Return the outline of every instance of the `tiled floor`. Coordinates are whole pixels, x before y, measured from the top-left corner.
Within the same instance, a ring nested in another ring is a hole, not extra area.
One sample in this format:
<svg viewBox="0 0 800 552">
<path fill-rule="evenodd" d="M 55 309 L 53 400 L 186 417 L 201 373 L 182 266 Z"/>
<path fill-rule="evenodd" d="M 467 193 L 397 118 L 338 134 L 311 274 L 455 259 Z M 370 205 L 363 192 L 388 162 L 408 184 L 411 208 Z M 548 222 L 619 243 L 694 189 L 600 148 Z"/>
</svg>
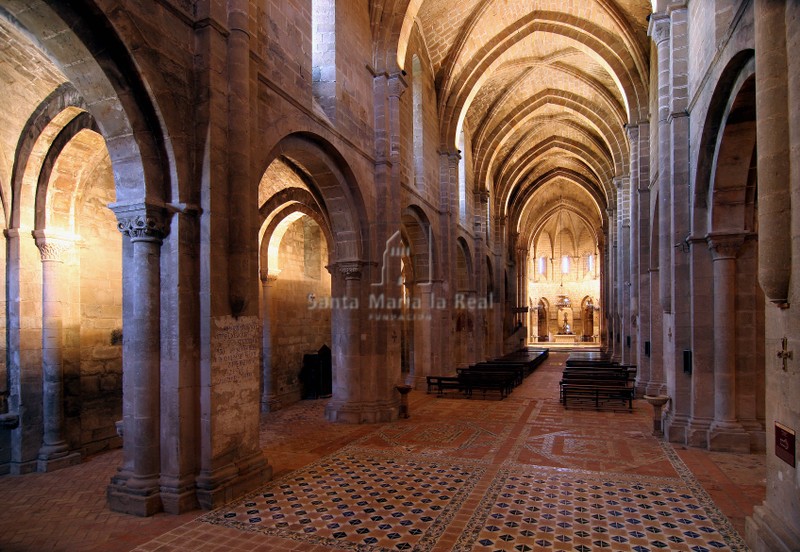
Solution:
<svg viewBox="0 0 800 552">
<path fill-rule="evenodd" d="M 745 550 L 740 536 L 745 518 L 764 497 L 764 455 L 722 454 L 668 445 L 651 436 L 651 407 L 637 400 L 633 413 L 562 409 L 557 400 L 557 382 L 566 354 L 556 353 L 505 400 L 437 397 L 419 392 L 411 393 L 411 418 L 390 424 L 350 426 L 324 422 L 324 401 L 306 401 L 263 418 L 261 443 L 275 469 L 276 478 L 263 488 L 216 511 L 143 519 L 111 513 L 105 506 L 105 486 L 120 460 L 120 451 L 103 454 L 62 472 L 0 478 L 0 493 L 6 506 L 0 510 L 0 551 L 81 550 L 166 550 L 363 551 L 401 550 L 434 551 L 631 550 L 637 552 L 664 550 Z"/>
</svg>

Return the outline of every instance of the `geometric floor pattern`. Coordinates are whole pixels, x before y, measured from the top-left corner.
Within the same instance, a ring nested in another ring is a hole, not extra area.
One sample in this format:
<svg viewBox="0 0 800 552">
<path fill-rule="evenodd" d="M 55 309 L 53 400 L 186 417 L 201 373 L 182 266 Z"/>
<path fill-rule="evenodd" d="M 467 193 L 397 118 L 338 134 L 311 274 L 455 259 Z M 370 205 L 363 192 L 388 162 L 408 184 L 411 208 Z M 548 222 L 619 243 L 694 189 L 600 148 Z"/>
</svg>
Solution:
<svg viewBox="0 0 800 552">
<path fill-rule="evenodd" d="M 765 454 L 715 453 L 665 442 L 652 436 L 652 408 L 643 400 L 634 400 L 633 411 L 565 410 L 558 400 L 558 384 L 566 354 L 552 351 L 550 357 L 507 398 L 466 399 L 453 392 L 444 397 L 415 390 L 409 396 L 411 418 L 380 424 L 336 424 L 324 420 L 325 400 L 307 401 L 264 415 L 259 429 L 262 447 L 276 477 L 265 486 L 214 511 L 139 518 L 109 511 L 105 501 L 106 485 L 122 461 L 121 450 L 107 452 L 61 471 L 0 478 L 0 552 L 58 551 L 139 552 L 313 552 L 414 550 L 424 552 L 513 551 L 572 551 L 747 550 L 739 535 L 754 505 L 763 501 L 765 489 Z"/>
<path fill-rule="evenodd" d="M 631 551 L 640 552 L 671 550 L 702 552 L 717 550 L 746 550 L 740 538 L 726 525 L 718 527 L 718 513 L 701 497 L 694 496 L 680 479 L 642 476 L 628 477 L 555 468 L 539 468 L 520 473 L 519 469 L 501 471 L 484 500 L 476 511 L 454 550 L 459 551 L 478 551 L 513 550 L 522 552 L 540 550 L 589 552 L 595 550 Z"/>
<path fill-rule="evenodd" d="M 480 468 L 376 456 L 358 458 L 349 454 L 338 454 L 291 474 L 230 505 L 202 517 L 200 521 L 279 536 L 304 542 L 355 550 L 429 550 L 448 523 L 456 506 L 460 505 L 483 472 Z"/>
<path fill-rule="evenodd" d="M 452 551 L 570 551 L 587 552 L 598 550 L 646 552 L 664 550 L 700 552 L 747 549 L 742 540 L 675 456 L 671 458 L 683 477 L 660 477 L 507 464 L 493 474 L 492 482 L 454 546 Z M 336 455 L 287 476 L 238 501 L 199 518 L 203 522 L 283 537 L 308 544 L 363 551 L 413 550 L 430 551 L 485 470 L 480 467 L 355 454 Z"/>
</svg>

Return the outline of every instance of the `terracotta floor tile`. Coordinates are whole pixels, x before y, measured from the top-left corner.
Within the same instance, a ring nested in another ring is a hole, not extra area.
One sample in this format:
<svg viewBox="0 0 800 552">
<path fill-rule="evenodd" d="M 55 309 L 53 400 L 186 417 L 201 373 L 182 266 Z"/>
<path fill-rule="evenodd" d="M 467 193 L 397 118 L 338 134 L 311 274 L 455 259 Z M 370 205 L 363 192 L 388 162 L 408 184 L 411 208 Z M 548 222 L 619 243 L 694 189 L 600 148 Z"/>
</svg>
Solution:
<svg viewBox="0 0 800 552">
<path fill-rule="evenodd" d="M 108 511 L 104 488 L 122 460 L 118 450 L 88 458 L 81 465 L 52 473 L 0 478 L 0 493 L 6 504 L 0 515 L 0 550 L 7 552 L 50 550 L 141 551 L 263 550 L 268 552 L 370 550 L 465 551 L 492 550 L 669 550 L 745 550 L 739 535 L 753 506 L 764 500 L 764 455 L 715 453 L 666 444 L 650 435 L 652 409 L 645 401 L 635 400 L 633 411 L 564 410 L 556 395 L 565 353 L 555 353 L 504 400 L 459 397 L 456 392 L 440 397 L 415 390 L 409 395 L 411 418 L 387 424 L 357 425 L 332 424 L 324 420 L 325 400 L 305 401 L 262 417 L 260 442 L 274 469 L 273 482 L 215 511 L 137 518 Z"/>
</svg>

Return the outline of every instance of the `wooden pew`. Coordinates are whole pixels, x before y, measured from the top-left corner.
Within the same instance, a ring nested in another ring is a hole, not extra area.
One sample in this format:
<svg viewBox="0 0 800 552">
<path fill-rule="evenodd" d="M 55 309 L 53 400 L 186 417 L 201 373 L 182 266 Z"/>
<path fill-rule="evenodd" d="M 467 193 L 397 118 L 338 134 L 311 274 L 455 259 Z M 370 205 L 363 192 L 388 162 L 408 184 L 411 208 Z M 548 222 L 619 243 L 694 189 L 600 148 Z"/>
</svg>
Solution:
<svg viewBox="0 0 800 552">
<path fill-rule="evenodd" d="M 463 384 L 458 376 L 440 376 L 426 376 L 427 384 L 427 393 L 431 393 L 432 390 L 436 390 L 437 395 L 442 395 L 446 389 L 457 389 L 463 392 Z"/>
<path fill-rule="evenodd" d="M 562 373 L 562 378 L 559 384 L 559 399 L 566 409 L 571 398 L 577 400 L 591 400 L 598 410 L 603 402 L 613 400 L 627 401 L 629 411 L 632 411 L 632 401 L 635 394 L 634 383 L 636 371 L 634 367 L 623 365 L 601 365 L 592 367 L 586 366 L 566 367 Z"/>
<path fill-rule="evenodd" d="M 595 409 L 600 409 L 600 407 L 605 401 L 618 400 L 628 403 L 628 410 L 632 412 L 632 401 L 634 397 L 634 388 L 627 385 L 613 385 L 566 383 L 561 386 L 562 402 L 566 410 L 570 399 L 587 399 L 593 402 Z"/>
<path fill-rule="evenodd" d="M 465 387 L 468 398 L 472 396 L 474 391 L 478 390 L 482 391 L 484 398 L 487 391 L 499 391 L 501 400 L 509 395 L 513 389 L 516 376 L 515 372 L 501 371 L 487 371 L 467 369 L 457 369 L 459 378 Z"/>
</svg>

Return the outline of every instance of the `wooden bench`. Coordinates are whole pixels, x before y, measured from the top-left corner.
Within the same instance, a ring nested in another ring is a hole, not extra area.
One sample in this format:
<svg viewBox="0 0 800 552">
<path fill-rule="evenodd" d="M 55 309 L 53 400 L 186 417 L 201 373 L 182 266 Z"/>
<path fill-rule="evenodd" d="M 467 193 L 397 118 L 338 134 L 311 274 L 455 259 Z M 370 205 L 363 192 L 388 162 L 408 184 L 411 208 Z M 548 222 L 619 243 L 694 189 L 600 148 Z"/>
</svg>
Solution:
<svg viewBox="0 0 800 552">
<path fill-rule="evenodd" d="M 515 376 L 514 386 L 521 384 L 524 378 L 529 374 L 528 367 L 524 364 L 520 363 L 502 362 L 490 361 L 492 362 L 483 362 L 469 366 L 468 370 L 473 371 L 496 372 L 502 372 L 513 373 Z"/>
<path fill-rule="evenodd" d="M 593 366 L 575 366 L 565 367 L 562 373 L 562 378 L 559 384 L 559 399 L 566 409 L 571 398 L 577 400 L 588 400 L 593 402 L 595 408 L 599 409 L 602 402 L 613 400 L 620 400 L 628 402 L 628 409 L 632 411 L 632 402 L 635 392 L 633 385 L 636 373 L 635 366 L 625 365 L 611 365 L 604 363 L 598 363 Z"/>
<path fill-rule="evenodd" d="M 455 389 L 463 391 L 463 385 L 460 378 L 457 376 L 426 376 L 427 384 L 427 393 L 431 393 L 434 388 L 438 395 L 442 395 L 446 389 Z"/>
<path fill-rule="evenodd" d="M 634 396 L 634 388 L 628 385 L 605 385 L 597 383 L 592 384 L 567 382 L 561 385 L 562 403 L 567 410 L 570 399 L 582 399 L 592 401 L 596 410 L 602 405 L 604 401 L 617 400 L 627 402 L 629 411 L 632 411 L 632 403 Z"/>
<path fill-rule="evenodd" d="M 494 371 L 487 371 L 467 369 L 458 369 L 459 377 L 464 385 L 468 397 L 472 397 L 474 390 L 481 390 L 485 399 L 486 391 L 499 391 L 501 400 L 510 394 L 514 386 L 516 374 L 512 372 Z"/>
</svg>

